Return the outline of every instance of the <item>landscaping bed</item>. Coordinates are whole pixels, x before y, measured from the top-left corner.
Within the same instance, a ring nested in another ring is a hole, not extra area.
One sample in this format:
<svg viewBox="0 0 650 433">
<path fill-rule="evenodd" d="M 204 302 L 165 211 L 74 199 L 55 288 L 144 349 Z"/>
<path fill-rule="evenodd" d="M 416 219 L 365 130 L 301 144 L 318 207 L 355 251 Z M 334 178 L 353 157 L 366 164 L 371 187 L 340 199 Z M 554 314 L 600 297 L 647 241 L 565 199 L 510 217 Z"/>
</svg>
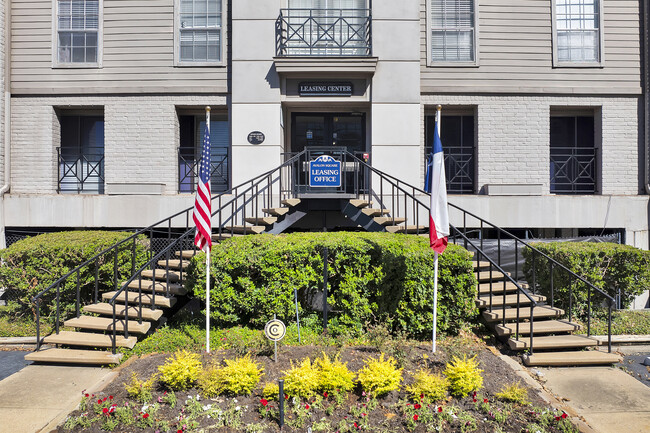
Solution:
<svg viewBox="0 0 650 433">
<path fill-rule="evenodd" d="M 354 373 L 359 373 L 372 359 L 393 358 L 395 368 L 403 368 L 398 389 L 377 396 L 363 390 L 358 382 L 350 392 L 318 391 L 305 398 L 289 395 L 285 402 L 285 424 L 283 432 L 350 432 L 354 431 L 391 432 L 577 432 L 566 415 L 550 408 L 531 390 L 516 392 L 498 396 L 505 386 L 520 383 L 515 373 L 474 336 L 467 334 L 463 336 L 446 338 L 440 342 L 436 354 L 432 353 L 430 343 L 389 341 L 384 346 L 280 346 L 277 364 L 273 360 L 273 354 L 267 351 L 250 356 L 249 360 L 264 370 L 261 380 L 255 384 L 250 395 L 220 395 L 210 398 L 192 382 L 189 389 L 173 391 L 163 384 L 159 367 L 169 362 L 170 354 L 152 354 L 132 359 L 119 369 L 119 376 L 99 394 L 84 396 L 80 409 L 70 415 L 58 432 L 99 432 L 103 431 L 136 432 L 278 432 L 278 400 L 266 391 L 280 379 L 285 378 L 285 389 L 290 387 L 287 372 L 307 358 L 338 360 Z M 443 374 L 450 363 L 471 360 L 475 355 L 483 382 L 474 391 L 449 393 L 441 398 L 433 399 L 424 394 L 413 396 L 414 378 L 418 371 Z M 199 357 L 204 369 L 211 365 L 224 365 L 223 360 L 242 359 L 240 350 L 221 349 Z M 151 386 L 150 397 L 130 388 L 131 394 L 127 392 L 127 385 L 139 385 L 141 390 Z M 179 374 L 192 368 L 188 363 L 174 374 Z M 508 395 L 519 402 L 507 401 Z"/>
</svg>

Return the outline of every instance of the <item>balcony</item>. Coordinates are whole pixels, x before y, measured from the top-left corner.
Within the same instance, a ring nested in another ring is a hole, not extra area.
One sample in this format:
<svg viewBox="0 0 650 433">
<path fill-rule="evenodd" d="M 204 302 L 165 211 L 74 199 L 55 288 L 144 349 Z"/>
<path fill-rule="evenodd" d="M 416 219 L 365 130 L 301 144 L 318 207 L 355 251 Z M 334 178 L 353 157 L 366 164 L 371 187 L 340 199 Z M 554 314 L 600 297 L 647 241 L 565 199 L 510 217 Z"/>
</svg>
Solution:
<svg viewBox="0 0 650 433">
<path fill-rule="evenodd" d="M 57 193 L 73 193 L 104 194 L 104 147 L 87 147 L 82 150 L 75 148 L 57 147 L 58 161 L 58 174 Z"/>
<path fill-rule="evenodd" d="M 179 177 L 178 186 L 179 193 L 195 193 L 199 175 L 200 155 L 194 153 L 194 149 L 178 148 Z M 230 148 L 213 147 L 211 150 L 210 175 L 211 183 L 211 193 L 225 192 L 229 189 L 230 179 L 229 163 L 230 155 Z"/>
<path fill-rule="evenodd" d="M 595 194 L 597 191 L 597 160 L 598 158 L 597 149 L 592 147 L 551 147 L 550 160 L 550 192 L 557 194 Z"/>
<path fill-rule="evenodd" d="M 276 57 L 372 57 L 371 28 L 371 16 L 370 9 L 281 9 L 276 25 Z"/>
</svg>

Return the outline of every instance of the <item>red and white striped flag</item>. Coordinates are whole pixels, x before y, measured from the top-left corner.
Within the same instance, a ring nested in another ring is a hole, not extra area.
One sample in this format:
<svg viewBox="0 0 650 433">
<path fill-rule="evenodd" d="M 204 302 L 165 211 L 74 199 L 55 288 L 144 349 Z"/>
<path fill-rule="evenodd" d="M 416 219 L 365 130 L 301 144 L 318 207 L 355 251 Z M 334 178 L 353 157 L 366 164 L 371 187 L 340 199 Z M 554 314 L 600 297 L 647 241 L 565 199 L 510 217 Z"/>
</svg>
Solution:
<svg viewBox="0 0 650 433">
<path fill-rule="evenodd" d="M 430 208 L 430 246 L 436 253 L 441 253 L 446 249 L 449 235 L 449 223 L 444 158 L 440 136 L 440 110 L 438 110 L 436 116 L 434 136 L 434 141 L 430 159 L 431 163 L 430 172 Z"/>
<path fill-rule="evenodd" d="M 199 177 L 196 194 L 193 215 L 193 219 L 196 226 L 196 230 L 194 243 L 199 249 L 207 251 L 211 249 L 212 244 L 211 231 L 211 206 L 210 173 L 211 153 L 209 121 L 207 120 L 205 130 L 201 158 L 200 162 Z"/>
</svg>

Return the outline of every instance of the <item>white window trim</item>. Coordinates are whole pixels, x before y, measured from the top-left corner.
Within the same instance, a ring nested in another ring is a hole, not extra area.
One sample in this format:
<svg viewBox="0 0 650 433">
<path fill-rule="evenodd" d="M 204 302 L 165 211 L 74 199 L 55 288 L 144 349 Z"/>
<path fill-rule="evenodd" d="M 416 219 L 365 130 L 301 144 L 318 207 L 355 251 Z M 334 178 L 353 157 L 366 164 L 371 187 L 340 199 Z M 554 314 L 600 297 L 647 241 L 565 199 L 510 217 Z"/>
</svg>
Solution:
<svg viewBox="0 0 650 433">
<path fill-rule="evenodd" d="M 480 67 L 479 56 L 480 51 L 479 38 L 479 21 L 478 16 L 479 12 L 478 7 L 478 0 L 472 0 L 474 5 L 474 61 L 461 61 L 457 62 L 443 61 L 433 61 L 431 52 L 432 48 L 431 33 L 431 28 L 430 24 L 431 18 L 431 0 L 426 0 L 426 15 L 425 19 L 426 33 L 426 48 L 427 46 L 426 61 L 428 67 Z"/>
<path fill-rule="evenodd" d="M 551 16 L 552 28 L 552 45 L 553 67 L 558 68 L 603 68 L 605 65 L 604 38 L 604 8 L 603 6 L 604 0 L 599 0 L 599 61 L 595 62 L 583 62 L 559 61 L 557 50 L 558 45 L 557 38 L 557 0 L 552 0 Z"/>
<path fill-rule="evenodd" d="M 174 0 L 174 67 L 215 67 L 226 66 L 227 62 L 226 55 L 226 46 L 225 42 L 226 36 L 227 16 L 228 16 L 226 7 L 228 3 L 223 0 L 217 0 L 221 2 L 221 22 L 220 47 L 221 59 L 218 61 L 198 62 L 182 61 L 180 59 L 180 0 Z"/>
<path fill-rule="evenodd" d="M 52 68 L 71 69 L 95 69 L 103 67 L 103 0 L 99 0 L 98 9 L 99 7 L 97 38 L 97 62 L 89 63 L 61 62 L 58 61 L 58 0 L 52 0 L 52 55 Z"/>
</svg>

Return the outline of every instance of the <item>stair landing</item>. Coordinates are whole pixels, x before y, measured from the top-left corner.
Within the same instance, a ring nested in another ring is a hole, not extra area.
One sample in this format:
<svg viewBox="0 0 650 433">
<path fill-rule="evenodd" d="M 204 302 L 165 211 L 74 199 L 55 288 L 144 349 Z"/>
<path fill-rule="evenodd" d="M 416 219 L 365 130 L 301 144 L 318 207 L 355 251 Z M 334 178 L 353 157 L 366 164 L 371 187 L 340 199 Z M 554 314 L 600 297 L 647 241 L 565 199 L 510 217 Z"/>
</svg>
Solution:
<svg viewBox="0 0 650 433">
<path fill-rule="evenodd" d="M 52 348 L 30 353 L 25 356 L 25 360 L 37 362 L 60 363 L 101 365 L 118 364 L 122 358 L 122 354 L 113 354 L 105 351 L 83 350 Z"/>
<path fill-rule="evenodd" d="M 616 363 L 621 362 L 621 358 L 619 355 L 592 350 L 590 351 L 573 351 L 551 352 L 544 352 L 540 353 L 536 352 L 532 355 L 523 355 L 523 361 L 526 366 L 566 366 L 589 365 L 610 365 Z"/>
</svg>

